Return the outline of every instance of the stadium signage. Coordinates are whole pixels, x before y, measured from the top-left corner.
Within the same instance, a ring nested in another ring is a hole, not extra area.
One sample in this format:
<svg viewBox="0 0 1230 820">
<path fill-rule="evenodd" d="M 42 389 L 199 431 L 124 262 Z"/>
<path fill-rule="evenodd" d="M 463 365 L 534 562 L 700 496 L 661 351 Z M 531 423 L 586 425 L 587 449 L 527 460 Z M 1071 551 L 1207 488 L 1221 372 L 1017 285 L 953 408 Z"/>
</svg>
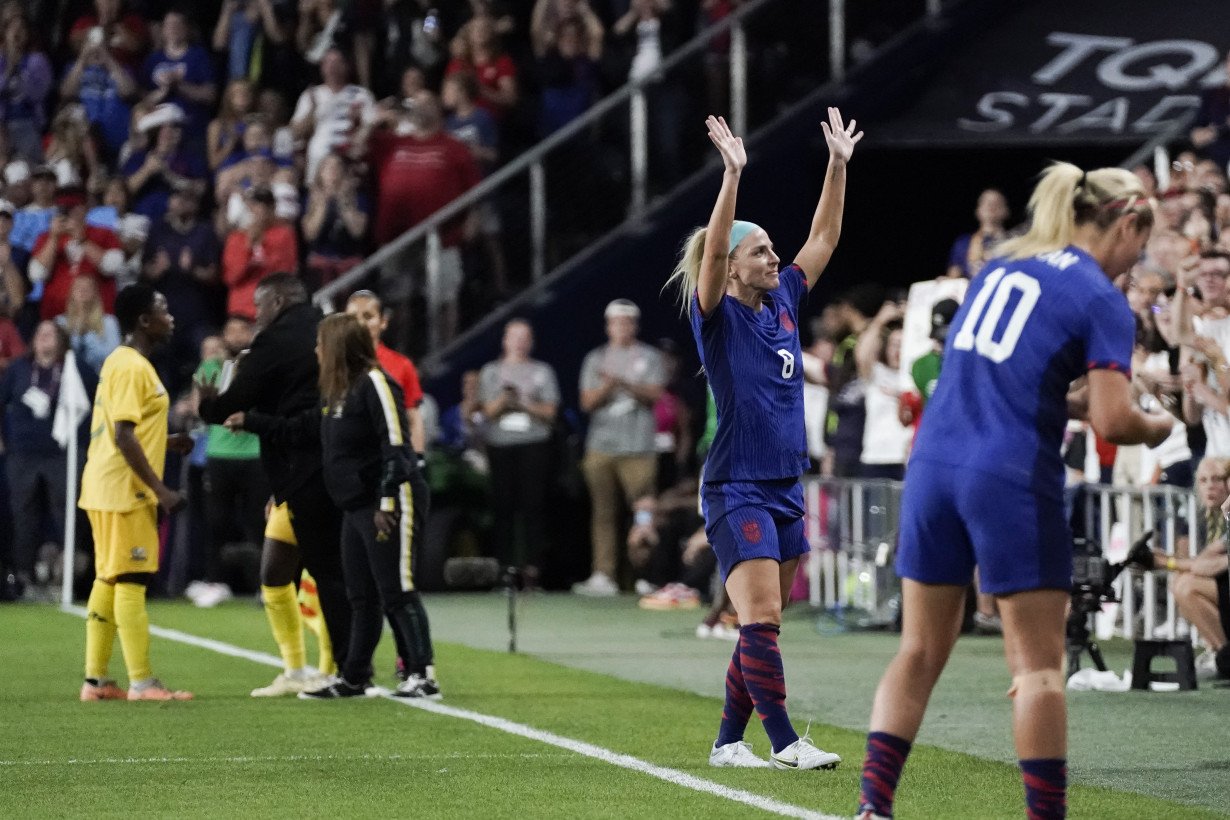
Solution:
<svg viewBox="0 0 1230 820">
<path fill-rule="evenodd" d="M 1135 136 L 1157 133 L 1189 119 L 1199 106 L 1199 90 L 1224 82 L 1220 49 L 1209 43 L 1192 39 L 1163 39 L 1139 43 L 1131 38 L 1057 31 L 1048 33 L 1045 40 L 1051 56 L 1029 76 L 1033 89 L 987 91 L 974 103 L 972 115 L 957 117 L 957 129 L 974 135 L 1023 130 L 1033 135 L 1098 135 Z"/>
</svg>

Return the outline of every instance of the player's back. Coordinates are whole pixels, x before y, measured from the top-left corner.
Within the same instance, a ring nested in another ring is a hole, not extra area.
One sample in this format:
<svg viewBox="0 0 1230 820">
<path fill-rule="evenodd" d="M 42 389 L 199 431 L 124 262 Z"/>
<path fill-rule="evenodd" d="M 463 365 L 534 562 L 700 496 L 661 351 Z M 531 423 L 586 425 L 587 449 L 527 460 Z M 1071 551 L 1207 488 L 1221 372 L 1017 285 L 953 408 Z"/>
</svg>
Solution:
<svg viewBox="0 0 1230 820">
<path fill-rule="evenodd" d="M 1062 493 L 1063 472 L 1060 450 L 1067 414 L 1066 396 L 1071 382 L 1093 368 L 1129 370 L 1135 322 L 1124 296 L 1116 290 L 1094 259 L 1083 251 L 1070 246 L 1064 250 L 1022 260 L 994 260 L 974 279 L 948 336 L 942 373 L 921 425 L 912 458 L 986 471 L 1006 478 L 1037 492 L 1055 495 Z"/>
</svg>

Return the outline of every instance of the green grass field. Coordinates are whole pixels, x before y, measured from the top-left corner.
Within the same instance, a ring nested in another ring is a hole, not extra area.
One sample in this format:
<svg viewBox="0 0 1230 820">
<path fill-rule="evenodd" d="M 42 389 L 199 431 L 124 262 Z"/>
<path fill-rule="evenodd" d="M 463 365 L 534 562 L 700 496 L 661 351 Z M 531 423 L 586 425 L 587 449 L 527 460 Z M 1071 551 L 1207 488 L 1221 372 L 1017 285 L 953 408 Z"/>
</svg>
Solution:
<svg viewBox="0 0 1230 820">
<path fill-rule="evenodd" d="M 532 596 L 521 605 L 521 654 L 507 654 L 503 599 L 496 595 L 429 597 L 445 704 L 468 714 L 438 714 L 382 698 L 343 702 L 259 701 L 246 694 L 277 672 L 266 665 L 158 637 L 152 643 L 155 671 L 171 685 L 195 690 L 197 701 L 171 704 L 78 703 L 84 625 L 79 618 L 42 605 L 0 607 L 6 685 L 0 692 L 0 773 L 5 817 L 231 816 L 616 817 L 726 817 L 852 813 L 871 691 L 895 646 L 894 636 L 862 633 L 818 634 L 815 617 L 800 609 L 783 629 L 792 713 L 800 729 L 812 718 L 812 738 L 845 759 L 836 772 L 710 769 L 705 763 L 721 707 L 722 678 L 731 645 L 692 638 L 695 613 L 649 613 L 636 609 L 632 598 L 596 602 L 551 595 Z M 1195 693 L 1079 693 L 1072 697 L 1071 816 L 1107 818 L 1230 817 L 1230 691 L 1204 689 Z M 898 793 L 898 817 L 994 818 L 1022 816 L 1021 789 L 1008 733 L 1007 683 L 996 639 L 963 640 L 940 687 Z M 182 603 L 158 602 L 151 605 L 151 623 L 260 652 L 274 650 L 261 611 L 247 600 L 204 612 Z M 470 712 L 599 747 L 606 760 L 473 721 Z M 391 640 L 385 637 L 377 661 L 386 685 L 392 682 Z M 762 730 L 753 725 L 747 737 L 761 753 L 768 749 Z M 716 789 L 723 786 L 776 811 L 756 808 Z M 614 754 L 635 757 L 639 771 L 609 762 Z M 1127 649 L 1111 646 L 1111 665 L 1123 668 Z M 644 772 L 658 766 L 681 785 Z M 118 643 L 113 668 L 123 682 Z M 688 776 L 711 784 L 699 792 Z"/>
</svg>

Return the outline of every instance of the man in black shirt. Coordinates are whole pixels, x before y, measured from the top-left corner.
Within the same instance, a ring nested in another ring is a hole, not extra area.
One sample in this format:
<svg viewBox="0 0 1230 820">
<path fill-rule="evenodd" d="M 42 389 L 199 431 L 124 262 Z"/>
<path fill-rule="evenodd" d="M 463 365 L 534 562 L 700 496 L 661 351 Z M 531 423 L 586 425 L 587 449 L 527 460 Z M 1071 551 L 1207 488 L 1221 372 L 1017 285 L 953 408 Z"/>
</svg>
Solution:
<svg viewBox="0 0 1230 820">
<path fill-rule="evenodd" d="M 315 578 L 323 615 L 331 637 L 334 657 L 340 667 L 347 655 L 352 613 L 344 585 L 340 554 L 341 513 L 330 499 L 324 484 L 319 440 L 288 443 L 284 438 L 234 416 L 252 411 L 263 417 L 286 418 L 319 408 L 318 367 L 315 350 L 319 311 L 308 303 L 303 283 L 292 273 L 274 273 L 262 280 L 254 293 L 257 334 L 249 352 L 239 360 L 231 383 L 220 393 L 215 385 L 201 385 L 200 416 L 205 422 L 243 428 L 261 437 L 261 459 L 267 473 L 275 502 L 287 504 L 298 548 L 297 552 L 283 545 L 272 549 L 267 539 L 260 577 L 268 599 L 271 592 L 279 596 L 298 579 L 301 563 Z M 271 607 L 271 625 L 279 632 Z"/>
</svg>

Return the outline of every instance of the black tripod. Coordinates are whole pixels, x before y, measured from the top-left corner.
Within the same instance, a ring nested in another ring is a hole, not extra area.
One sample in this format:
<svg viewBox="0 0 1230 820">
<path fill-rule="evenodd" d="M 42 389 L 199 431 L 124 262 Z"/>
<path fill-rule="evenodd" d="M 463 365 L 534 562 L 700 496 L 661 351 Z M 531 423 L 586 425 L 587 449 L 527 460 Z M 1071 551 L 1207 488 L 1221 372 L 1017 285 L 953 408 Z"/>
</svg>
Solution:
<svg viewBox="0 0 1230 820">
<path fill-rule="evenodd" d="M 1066 621 L 1065 642 L 1067 652 L 1068 672 L 1069 677 L 1079 671 L 1083 653 L 1088 653 L 1098 671 L 1108 671 L 1099 644 L 1092 640 L 1088 623 L 1089 615 L 1100 610 L 1102 601 L 1097 597 L 1091 598 L 1080 595 L 1074 595 L 1070 613 Z"/>
</svg>

